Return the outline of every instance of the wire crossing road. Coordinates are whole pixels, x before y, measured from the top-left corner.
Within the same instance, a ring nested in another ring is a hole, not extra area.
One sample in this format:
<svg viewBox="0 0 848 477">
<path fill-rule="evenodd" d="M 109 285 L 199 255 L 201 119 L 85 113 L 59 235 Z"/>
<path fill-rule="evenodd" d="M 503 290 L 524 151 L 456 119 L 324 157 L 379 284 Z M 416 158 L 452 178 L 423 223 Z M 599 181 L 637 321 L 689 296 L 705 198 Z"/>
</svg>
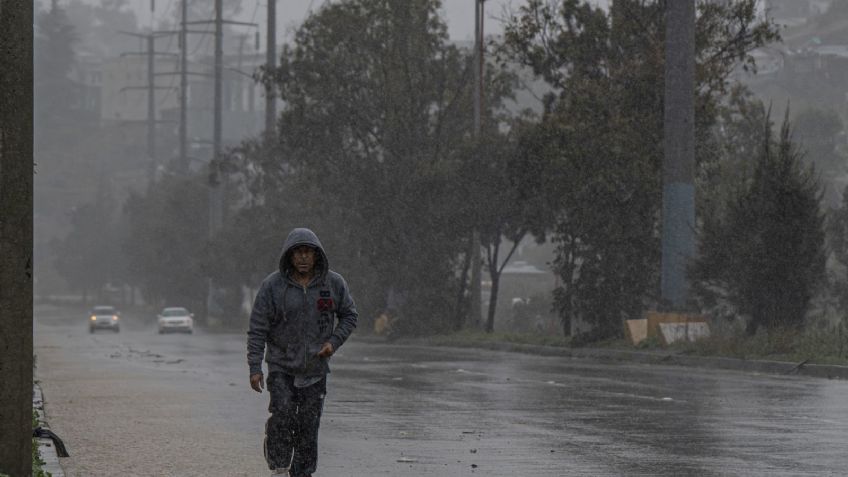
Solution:
<svg viewBox="0 0 848 477">
<path fill-rule="evenodd" d="M 321 432 L 318 477 L 417 476 L 712 475 L 844 475 L 848 466 L 848 382 L 624 363 L 608 363 L 471 349 L 415 347 L 369 343 L 354 336 L 333 358 Z M 193 335 L 158 335 L 151 318 L 123 316 L 120 333 L 89 334 L 84 310 L 36 309 L 35 350 L 49 425 L 64 441 L 72 457 L 61 460 L 68 476 L 268 476 L 261 449 L 268 395 L 250 391 L 245 357 L 245 334 L 212 334 L 200 329 Z"/>
</svg>

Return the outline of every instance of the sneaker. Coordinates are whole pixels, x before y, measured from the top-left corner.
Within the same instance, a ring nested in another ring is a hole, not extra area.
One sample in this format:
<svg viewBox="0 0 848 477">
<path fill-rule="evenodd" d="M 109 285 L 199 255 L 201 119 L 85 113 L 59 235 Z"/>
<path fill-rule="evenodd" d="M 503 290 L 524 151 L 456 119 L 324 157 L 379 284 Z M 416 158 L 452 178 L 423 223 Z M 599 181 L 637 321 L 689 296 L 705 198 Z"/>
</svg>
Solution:
<svg viewBox="0 0 848 477">
<path fill-rule="evenodd" d="M 288 468 L 279 468 L 272 471 L 271 477 L 289 477 L 289 475 Z"/>
</svg>

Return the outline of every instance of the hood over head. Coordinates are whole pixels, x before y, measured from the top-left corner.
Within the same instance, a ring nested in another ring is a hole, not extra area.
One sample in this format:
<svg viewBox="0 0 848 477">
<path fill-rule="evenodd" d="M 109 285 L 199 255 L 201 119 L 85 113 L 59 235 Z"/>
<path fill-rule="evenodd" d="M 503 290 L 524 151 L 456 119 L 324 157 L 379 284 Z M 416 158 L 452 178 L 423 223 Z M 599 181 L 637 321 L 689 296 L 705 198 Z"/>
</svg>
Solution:
<svg viewBox="0 0 848 477">
<path fill-rule="evenodd" d="M 295 228 L 289 234 L 284 243 L 279 262 L 280 273 L 285 277 L 288 275 L 292 268 L 290 257 L 293 249 L 301 245 L 309 245 L 317 250 L 315 263 L 316 275 L 322 278 L 326 276 L 329 269 L 329 265 L 327 257 L 322 245 L 314 232 L 307 228 Z"/>
</svg>

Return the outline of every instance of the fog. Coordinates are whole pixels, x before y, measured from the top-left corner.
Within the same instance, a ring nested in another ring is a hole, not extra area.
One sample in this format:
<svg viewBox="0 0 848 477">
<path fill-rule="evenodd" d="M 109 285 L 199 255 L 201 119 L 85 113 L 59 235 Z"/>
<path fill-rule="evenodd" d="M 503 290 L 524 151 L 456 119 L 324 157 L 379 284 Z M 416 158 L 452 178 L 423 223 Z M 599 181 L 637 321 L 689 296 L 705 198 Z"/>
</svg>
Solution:
<svg viewBox="0 0 848 477">
<path fill-rule="evenodd" d="M 266 137 L 265 85 L 258 81 L 266 58 L 264 5 L 226 1 L 225 17 L 250 24 L 224 27 L 219 137 L 215 130 L 214 34 L 210 23 L 196 23 L 188 35 L 186 89 L 180 89 L 179 2 L 109 2 L 70 0 L 36 5 L 36 144 L 35 235 L 37 300 L 159 309 L 165 306 L 188 306 L 204 325 L 242 327 L 261 278 L 274 269 L 286 230 L 299 225 L 312 227 L 328 244 L 334 266 L 351 279 L 361 299 L 367 330 L 382 316 L 396 314 L 403 334 L 419 335 L 478 326 L 489 330 L 569 336 L 601 330 L 600 336 L 622 334 L 616 318 L 607 330 L 606 315 L 638 318 L 645 310 L 665 307 L 659 286 L 662 108 L 661 18 L 653 2 L 619 3 L 622 18 L 654 23 L 651 27 L 616 24 L 608 2 L 591 2 L 567 15 L 584 26 L 569 31 L 567 22 L 551 23 L 548 30 L 521 29 L 532 17 L 521 1 L 486 1 L 486 75 L 479 133 L 474 128 L 473 2 L 447 0 L 407 14 L 363 2 L 385 18 L 372 23 L 340 2 L 292 2 L 277 7 L 279 69 L 266 78 L 276 89 L 274 132 Z M 799 194 L 819 194 L 818 215 L 798 205 L 796 229 L 821 231 L 808 240 L 821 246 L 797 251 L 794 263 L 813 262 L 796 291 L 788 292 L 799 321 L 813 315 L 833 325 L 844 306 L 839 284 L 845 282 L 840 221 L 846 176 L 846 11 L 838 1 L 756 2 L 752 10 L 734 9 L 735 2 L 700 2 L 699 20 L 726 26 L 708 32 L 714 44 L 698 45 L 695 164 L 698 256 L 686 309 L 711 316 L 750 316 L 755 305 L 740 299 L 749 283 L 734 282 L 741 263 L 710 248 L 712 242 L 759 233 L 777 237 L 784 232 L 734 230 L 737 178 L 754 177 L 767 119 L 776 144 L 785 117 L 801 175 Z M 189 2 L 188 21 L 203 22 L 213 18 L 211 3 Z M 481 291 L 476 285 L 471 239 L 480 240 Z M 433 21 L 415 36 L 402 30 L 424 17 Z M 435 302 L 433 323 L 412 325 Z M 614 34 L 595 28 L 592 18 L 607 18 Z M 149 63 L 146 38 L 152 27 L 155 55 Z M 574 43 L 545 44 L 545 36 L 575 39 Z M 773 264 L 784 250 L 761 257 Z M 608 122 L 585 112 L 603 110 Z"/>
<path fill-rule="evenodd" d="M 322 410 L 319 475 L 463 476 L 480 475 L 786 475 L 840 473 L 846 468 L 847 390 L 845 379 L 848 357 L 848 2 L 841 0 L 697 0 L 694 13 L 683 0 L 485 0 L 483 45 L 475 45 L 475 4 L 470 0 L 278 0 L 274 65 L 269 65 L 265 3 L 224 0 L 221 33 L 215 33 L 213 2 L 196 0 L 42 0 L 35 4 L 34 348 L 47 418 L 71 451 L 61 462 L 69 475 L 267 475 L 263 439 L 271 390 L 310 389 Z M 311 229 L 323 244 L 297 242 L 298 258 L 282 252 L 290 230 Z M 271 367 L 299 359 L 322 372 L 274 373 Z M 302 309 L 286 309 L 290 296 Z"/>
<path fill-rule="evenodd" d="M 447 24 L 450 38 L 457 41 L 473 41 L 474 27 L 474 3 L 470 1 L 458 0 L 443 0 L 441 12 Z M 289 38 L 306 17 L 324 4 L 327 0 L 300 0 L 283 4 L 277 10 L 277 24 L 281 26 L 282 37 Z M 490 20 L 485 28 L 495 34 L 502 33 L 502 26 L 500 20 L 505 12 L 514 9 L 522 2 L 515 0 L 491 0 L 486 3 L 487 16 Z M 138 1 L 130 4 L 139 24 L 143 26 L 156 22 L 155 18 L 161 18 L 164 14 L 162 10 L 173 6 L 173 1 L 166 5 L 161 1 L 156 6 L 158 14 L 151 15 L 149 3 L 145 1 Z M 267 12 L 261 7 L 256 8 L 258 4 L 242 6 L 240 13 L 236 17 L 239 21 L 254 22 L 260 24 L 260 31 L 264 32 L 267 16 Z M 608 0 L 598 0 L 590 3 L 607 8 Z M 90 0 L 85 3 L 98 3 L 94 0 Z"/>
</svg>

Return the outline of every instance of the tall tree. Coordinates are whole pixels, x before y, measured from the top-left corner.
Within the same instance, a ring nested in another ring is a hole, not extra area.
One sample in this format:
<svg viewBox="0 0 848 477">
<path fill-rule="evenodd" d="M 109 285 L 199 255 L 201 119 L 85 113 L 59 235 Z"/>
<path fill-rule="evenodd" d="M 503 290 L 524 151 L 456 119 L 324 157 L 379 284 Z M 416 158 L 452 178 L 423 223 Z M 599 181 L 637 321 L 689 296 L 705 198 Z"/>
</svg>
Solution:
<svg viewBox="0 0 848 477">
<path fill-rule="evenodd" d="M 71 213 L 71 230 L 62 240 L 54 240 L 52 249 L 55 254 L 55 268 L 73 291 L 82 293 L 83 301 L 87 302 L 93 292 L 99 301 L 105 284 L 113 283 L 124 257 L 119 252 L 116 225 L 113 220 L 113 196 L 106 183 L 102 176 L 98 184 L 94 202 L 75 207 Z"/>
<path fill-rule="evenodd" d="M 460 176 L 474 179 L 469 191 L 473 217 L 479 231 L 484 252 L 484 261 L 491 283 L 489 303 L 483 329 L 488 333 L 494 332 L 502 273 L 524 238 L 535 230 L 540 239 L 544 237 L 545 215 L 538 211 L 546 205 L 540 202 L 537 173 L 526 170 L 527 158 L 520 150 L 527 129 L 522 118 L 510 120 L 505 118 L 493 127 L 489 126 L 480 139 L 479 154 L 475 159 L 466 161 L 464 171 Z M 504 125 L 510 125 L 507 133 L 497 130 Z M 508 244 L 507 249 L 501 247 Z"/>
<path fill-rule="evenodd" d="M 67 122 L 74 95 L 74 85 L 68 76 L 74 66 L 76 57 L 75 46 L 78 40 L 77 32 L 69 20 L 66 11 L 54 0 L 49 10 L 39 12 L 36 21 L 35 48 L 35 63 L 36 121 L 49 127 L 63 120 Z"/>
<path fill-rule="evenodd" d="M 763 126 L 765 132 L 752 173 L 728 200 L 726 214 L 703 223 L 699 256 L 694 265 L 694 273 L 702 282 L 704 291 L 720 294 L 736 306 L 739 311 L 750 318 L 747 330 L 752 334 L 762 327 L 801 328 L 809 302 L 824 279 L 825 257 L 824 232 L 824 216 L 820 208 L 821 193 L 813 169 L 804 165 L 797 147 L 791 140 L 788 116 L 777 139 L 771 131 L 772 124 L 767 115 Z"/>
<path fill-rule="evenodd" d="M 708 129 L 699 131 L 698 152 L 700 163 L 696 176 L 698 216 L 700 221 L 706 221 L 725 214 L 726 199 L 742 185 L 744 177 L 748 177 L 752 174 L 757 154 L 766 138 L 766 131 L 762 126 L 766 120 L 767 112 L 762 102 L 754 97 L 752 93 L 741 85 L 737 85 L 721 103 L 717 105 L 715 126 Z"/>
<path fill-rule="evenodd" d="M 661 201 L 660 163 L 662 144 L 664 67 L 665 1 L 615 0 L 608 12 L 579 0 L 531 0 L 507 23 L 503 54 L 530 68 L 551 87 L 536 137 L 548 143 L 530 146 L 549 157 L 538 156 L 531 164 L 559 179 L 541 191 L 556 211 L 550 230 L 558 248 L 554 266 L 562 281 L 555 300 L 567 334 L 575 317 L 592 325 L 594 338 L 620 335 L 622 319 L 641 315 L 644 309 L 659 302 L 659 249 L 658 224 Z M 728 3 L 699 2 L 695 36 L 696 125 L 702 132 L 714 124 L 718 100 L 728 92 L 730 72 L 741 63 L 750 64 L 749 51 L 778 37 L 773 25 L 756 21 L 755 0 Z"/>
<path fill-rule="evenodd" d="M 447 41 L 447 28 L 438 15 L 440 2 L 433 0 L 353 0 L 328 4 L 305 21 L 295 36 L 294 45 L 283 50 L 280 67 L 266 73 L 266 80 L 273 82 L 286 106 L 280 116 L 280 134 L 276 153 L 252 156 L 253 168 L 261 171 L 263 207 L 275 211 L 269 217 L 299 217 L 325 237 L 335 263 L 357 286 L 365 317 L 387 307 L 404 316 L 399 323 L 410 332 L 427 332 L 450 327 L 457 281 L 455 270 L 462 250 L 463 231 L 470 230 L 469 217 L 461 215 L 468 178 L 453 179 L 464 158 L 455 152 L 470 136 L 470 60 Z"/>
<path fill-rule="evenodd" d="M 206 191 L 201 177 L 186 178 L 170 176 L 166 176 L 152 185 L 145 196 L 133 195 L 127 200 L 124 217 L 128 232 L 122 248 L 124 253 L 128 256 L 129 268 L 133 280 L 141 289 L 146 301 L 160 306 L 170 304 L 185 306 L 195 311 L 205 310 L 206 282 L 201 277 L 209 276 L 216 265 L 207 262 L 208 240 L 206 230 L 208 207 Z"/>
<path fill-rule="evenodd" d="M 33 9 L 31 3 L 12 0 L 1 0 L 0 5 L 0 71 L 0 384 L 0 473 L 24 476 L 31 474 L 31 434 L 33 369 L 32 330 L 33 324 L 32 293 L 33 289 L 32 262 L 33 224 L 32 202 L 33 182 L 33 112 L 32 108 L 33 94 Z"/>
</svg>

